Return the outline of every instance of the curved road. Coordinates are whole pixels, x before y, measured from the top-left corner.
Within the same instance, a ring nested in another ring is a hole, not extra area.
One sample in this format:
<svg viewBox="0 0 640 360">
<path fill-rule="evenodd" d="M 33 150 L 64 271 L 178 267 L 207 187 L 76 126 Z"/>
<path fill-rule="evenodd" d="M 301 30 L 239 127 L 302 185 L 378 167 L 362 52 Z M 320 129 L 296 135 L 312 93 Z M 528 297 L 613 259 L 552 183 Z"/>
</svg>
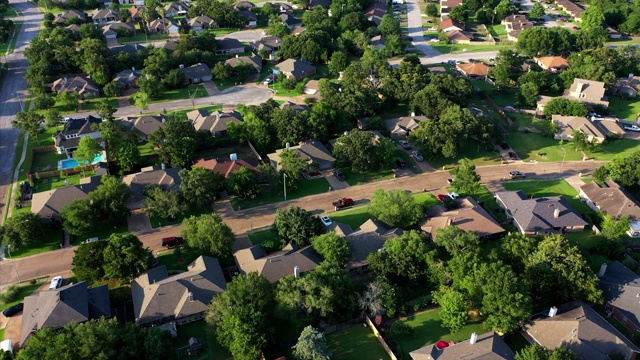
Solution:
<svg viewBox="0 0 640 360">
<path fill-rule="evenodd" d="M 332 201 L 341 197 L 352 197 L 358 205 L 367 203 L 376 189 L 401 189 L 416 192 L 426 190 L 435 193 L 445 191 L 441 188 L 447 185 L 446 180 L 450 175 L 448 171 L 438 171 L 412 176 L 406 176 L 385 181 L 368 184 L 263 206 L 240 211 L 233 211 L 223 203 L 217 204 L 216 209 L 221 215 L 225 223 L 231 227 L 236 234 L 268 226 L 272 223 L 277 209 L 295 205 L 317 214 L 333 211 Z M 7 260 L 0 262 L 0 288 L 22 279 L 27 279 L 50 274 L 69 276 L 75 248 L 66 248 L 15 260 Z M 584 162 L 547 163 L 527 163 L 517 162 L 512 164 L 485 166 L 476 169 L 482 178 L 482 182 L 490 187 L 495 187 L 512 170 L 519 170 L 527 173 L 528 178 L 543 179 L 566 177 L 582 173 L 590 173 L 604 162 L 588 161 Z M 145 234 L 137 234 L 143 243 L 155 251 L 161 248 L 159 238 L 179 235 L 182 225 L 174 225 L 161 228 Z"/>
<path fill-rule="evenodd" d="M 3 62 L 8 62 L 8 70 L 5 74 L 0 93 L 0 153 L 3 153 L 0 157 L 0 224 L 5 210 L 5 204 L 8 198 L 8 192 L 13 176 L 12 171 L 14 158 L 20 132 L 11 126 L 11 121 L 15 119 L 15 115 L 22 110 L 23 103 L 27 88 L 25 77 L 28 62 L 24 57 L 23 52 L 33 38 L 38 35 L 43 17 L 33 5 L 23 0 L 11 1 L 10 4 L 21 11 L 23 15 L 12 19 L 24 21 L 17 39 L 16 45 L 13 53 L 7 56 L 0 54 L 4 57 Z"/>
</svg>

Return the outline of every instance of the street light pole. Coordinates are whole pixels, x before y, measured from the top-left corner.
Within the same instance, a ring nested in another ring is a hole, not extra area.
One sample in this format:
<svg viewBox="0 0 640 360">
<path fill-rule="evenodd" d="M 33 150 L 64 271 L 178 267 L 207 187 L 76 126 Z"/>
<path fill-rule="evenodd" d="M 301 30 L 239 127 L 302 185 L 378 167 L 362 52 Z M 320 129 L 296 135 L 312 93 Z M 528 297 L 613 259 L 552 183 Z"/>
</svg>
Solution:
<svg viewBox="0 0 640 360">
<path fill-rule="evenodd" d="M 561 173 L 563 172 L 563 168 L 566 155 L 566 150 L 562 147 L 559 148 L 562 149 L 564 153 L 563 158 L 561 165 Z"/>
<path fill-rule="evenodd" d="M 284 201 L 288 200 L 287 199 L 286 186 L 286 179 L 287 177 L 286 173 L 283 173 L 284 189 Z"/>
<path fill-rule="evenodd" d="M 14 261 L 11 261 L 15 272 L 17 277 L 18 281 L 21 282 L 21 280 Z M 11 259 L 10 254 L 10 245 L 8 244 L 6 245 L 7 255 L 9 259 Z"/>
</svg>

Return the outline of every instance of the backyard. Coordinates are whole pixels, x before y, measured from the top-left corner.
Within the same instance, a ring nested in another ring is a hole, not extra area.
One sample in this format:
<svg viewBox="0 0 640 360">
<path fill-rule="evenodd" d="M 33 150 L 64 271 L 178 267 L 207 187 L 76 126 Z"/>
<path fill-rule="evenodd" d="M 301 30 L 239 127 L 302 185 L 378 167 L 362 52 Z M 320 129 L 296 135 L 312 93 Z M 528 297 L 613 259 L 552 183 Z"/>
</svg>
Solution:
<svg viewBox="0 0 640 360">
<path fill-rule="evenodd" d="M 304 180 L 298 184 L 296 189 L 287 188 L 287 200 L 289 200 L 325 192 L 329 190 L 330 186 L 325 177 L 308 180 Z M 233 198 L 231 201 L 234 210 L 239 210 L 260 206 L 277 202 L 284 201 L 284 187 L 281 191 L 272 191 L 267 193 L 263 192 L 254 199 L 247 199 Z"/>
<path fill-rule="evenodd" d="M 395 339 L 398 343 L 404 355 L 408 357 L 410 352 L 435 343 L 440 340 L 459 342 L 469 339 L 473 332 L 480 334 L 485 332 L 480 321 L 476 320 L 472 320 L 460 330 L 452 333 L 446 328 L 442 326 L 442 322 L 440 316 L 440 309 L 435 309 L 416 314 L 403 319 L 403 321 L 414 329 L 414 334 L 410 337 L 396 337 Z M 394 333 L 395 326 L 391 328 Z"/>
<path fill-rule="evenodd" d="M 332 354 L 331 358 L 335 360 L 366 360 L 390 359 L 369 327 L 361 326 L 357 325 L 351 328 L 333 333 L 327 336 L 327 344 L 329 349 Z"/>
<path fill-rule="evenodd" d="M 231 358 L 231 354 L 216 341 L 211 329 L 203 319 L 198 321 L 178 326 L 177 330 L 178 336 L 172 340 L 172 344 L 175 351 L 169 357 L 182 360 L 188 359 L 195 360 L 225 360 Z M 191 337 L 197 337 L 203 346 L 203 352 L 198 356 L 193 356 L 188 354 L 188 344 Z"/>
<path fill-rule="evenodd" d="M 202 255 L 202 251 L 200 250 L 184 246 L 180 247 L 176 247 L 175 249 L 167 250 L 160 250 L 157 256 L 158 261 L 160 265 L 165 265 L 168 270 L 179 270 L 186 271 L 188 265 L 201 255 Z"/>
<path fill-rule="evenodd" d="M 271 228 L 267 228 L 267 229 L 249 233 L 247 234 L 253 245 L 262 245 L 267 253 L 271 253 L 279 251 L 284 247 L 285 243 L 279 237 Z"/>
<path fill-rule="evenodd" d="M 165 40 L 169 39 L 169 36 L 164 34 L 148 34 L 145 32 L 137 32 L 134 36 L 130 37 L 118 37 L 117 39 L 118 43 L 122 44 L 144 42 Z"/>
<path fill-rule="evenodd" d="M 620 97 L 616 96 L 609 96 L 609 110 L 619 118 L 629 120 L 636 121 L 638 116 L 640 113 L 640 102 L 636 99 L 625 100 Z"/>
<path fill-rule="evenodd" d="M 340 168 L 345 176 L 347 183 L 351 186 L 355 186 L 362 185 L 367 183 L 380 181 L 390 179 L 394 176 L 394 169 L 388 169 L 382 170 L 375 172 L 355 172 L 350 168 Z"/>
</svg>

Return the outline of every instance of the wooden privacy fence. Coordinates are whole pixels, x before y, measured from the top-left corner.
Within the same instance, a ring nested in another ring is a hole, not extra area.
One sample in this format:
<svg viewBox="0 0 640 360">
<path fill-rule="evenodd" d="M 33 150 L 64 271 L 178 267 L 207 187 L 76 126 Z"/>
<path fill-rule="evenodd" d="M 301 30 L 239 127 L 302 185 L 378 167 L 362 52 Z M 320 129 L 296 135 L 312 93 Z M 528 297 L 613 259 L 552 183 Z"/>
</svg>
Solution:
<svg viewBox="0 0 640 360">
<path fill-rule="evenodd" d="M 370 317 L 365 317 L 365 321 L 372 331 L 389 356 L 391 360 L 397 360 L 397 358 L 393 352 L 391 350 L 378 330 L 373 323 L 369 318 Z"/>
</svg>

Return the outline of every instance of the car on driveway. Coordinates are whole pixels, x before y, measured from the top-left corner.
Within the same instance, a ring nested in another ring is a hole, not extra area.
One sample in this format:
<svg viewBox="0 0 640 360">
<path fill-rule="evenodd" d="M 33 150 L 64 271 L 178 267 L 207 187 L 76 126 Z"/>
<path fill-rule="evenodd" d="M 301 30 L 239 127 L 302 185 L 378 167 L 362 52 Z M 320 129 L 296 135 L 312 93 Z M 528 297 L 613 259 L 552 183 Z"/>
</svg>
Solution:
<svg viewBox="0 0 640 360">
<path fill-rule="evenodd" d="M 325 215 L 321 217 L 321 219 L 322 223 L 326 226 L 330 226 L 332 224 L 332 220 L 326 215 Z"/>
<path fill-rule="evenodd" d="M 510 159 L 513 160 L 517 160 L 516 154 L 513 152 L 509 152 L 508 154 Z"/>
<path fill-rule="evenodd" d="M 559 21 L 564 23 L 564 22 L 568 21 L 564 18 L 559 18 Z"/>
<path fill-rule="evenodd" d="M 460 195 L 454 192 L 450 192 L 449 194 L 448 192 L 448 196 L 452 199 L 454 200 L 458 198 L 459 196 Z"/>
<path fill-rule="evenodd" d="M 15 315 L 23 310 L 23 303 L 19 303 L 4 310 L 2 313 L 6 318 L 11 317 L 14 315 Z"/>
<path fill-rule="evenodd" d="M 580 27 L 576 26 L 573 26 L 572 29 L 575 30 L 580 30 Z"/>
<path fill-rule="evenodd" d="M 623 127 L 625 128 L 624 129 L 629 131 L 640 132 L 640 126 L 636 125 L 627 125 Z"/>
<path fill-rule="evenodd" d="M 343 173 L 340 169 L 334 169 L 333 171 L 333 175 L 340 181 L 344 181 L 346 179 L 344 174 Z"/>
<path fill-rule="evenodd" d="M 416 161 L 420 162 L 424 161 L 424 157 L 417 151 L 412 151 L 411 155 Z"/>
<path fill-rule="evenodd" d="M 56 289 L 62 286 L 63 281 L 63 277 L 61 276 L 57 276 L 52 279 L 52 280 L 49 287 L 49 290 Z"/>
<path fill-rule="evenodd" d="M 501 146 L 502 149 L 507 150 L 511 147 L 507 144 L 509 143 L 503 142 L 502 142 L 500 146 Z"/>
<path fill-rule="evenodd" d="M 511 171 L 510 173 L 509 171 L 510 178 L 513 179 L 522 178 L 526 178 L 526 174 L 520 171 Z"/>
<path fill-rule="evenodd" d="M 99 238 L 97 237 L 93 237 L 88 239 L 87 239 L 82 242 L 81 244 L 88 244 L 94 242 L 99 241 Z"/>
<path fill-rule="evenodd" d="M 411 149 L 411 145 L 409 144 L 407 140 L 399 140 L 398 142 L 402 147 L 402 148 L 406 150 Z"/>
<path fill-rule="evenodd" d="M 437 197 L 438 200 L 444 203 L 447 202 L 448 198 L 448 196 L 443 194 L 438 194 Z"/>
<path fill-rule="evenodd" d="M 271 76 L 266 77 L 263 82 L 264 85 L 268 85 L 272 83 L 274 78 L 270 75 Z"/>
<path fill-rule="evenodd" d="M 161 239 L 161 243 L 163 247 L 170 248 L 176 247 L 176 246 L 184 244 L 184 238 L 180 237 L 167 237 Z"/>
</svg>

